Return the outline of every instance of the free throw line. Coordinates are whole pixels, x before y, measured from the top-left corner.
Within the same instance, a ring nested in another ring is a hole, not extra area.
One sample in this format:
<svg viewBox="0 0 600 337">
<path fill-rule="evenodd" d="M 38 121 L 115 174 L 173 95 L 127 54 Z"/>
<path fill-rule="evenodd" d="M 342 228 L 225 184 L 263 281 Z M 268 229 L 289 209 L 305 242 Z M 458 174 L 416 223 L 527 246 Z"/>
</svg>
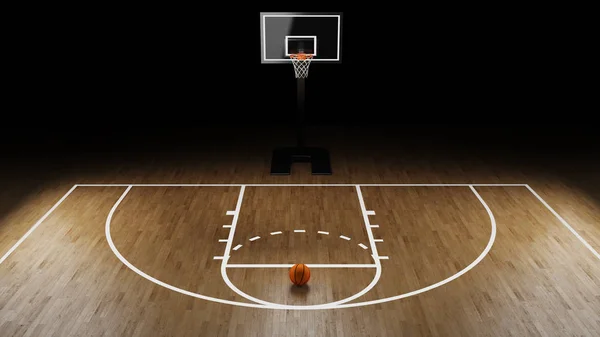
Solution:
<svg viewBox="0 0 600 337">
<path fill-rule="evenodd" d="M 376 268 L 376 264 L 305 264 L 310 268 Z M 295 264 L 227 264 L 226 268 L 291 268 Z"/>
</svg>

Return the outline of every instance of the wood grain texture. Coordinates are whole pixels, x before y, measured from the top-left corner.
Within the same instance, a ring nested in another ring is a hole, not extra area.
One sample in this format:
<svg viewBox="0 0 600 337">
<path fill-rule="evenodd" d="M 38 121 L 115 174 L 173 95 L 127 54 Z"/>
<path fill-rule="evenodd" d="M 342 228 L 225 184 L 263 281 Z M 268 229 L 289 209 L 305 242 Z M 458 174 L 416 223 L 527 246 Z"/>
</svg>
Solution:
<svg viewBox="0 0 600 337">
<path fill-rule="evenodd" d="M 244 308 L 197 299 L 154 284 L 131 271 L 116 258 L 105 239 L 105 218 L 126 187 L 78 187 L 0 267 L 0 336 L 353 336 L 597 336 L 600 331 L 600 261 L 524 187 L 476 187 L 498 222 L 495 242 L 489 254 L 473 269 L 448 284 L 414 296 L 395 301 L 354 308 L 307 311 Z M 296 165 L 292 176 L 269 176 L 270 144 L 256 144 L 220 155 L 207 152 L 180 156 L 154 153 L 145 159 L 86 162 L 82 159 L 52 177 L 14 174 L 4 179 L 0 195 L 0 255 L 5 252 L 75 183 L 528 183 L 596 250 L 600 250 L 600 202 L 597 177 L 588 164 L 578 171 L 588 179 L 565 178 L 573 164 L 567 162 L 562 169 L 528 165 L 530 158 L 508 164 L 504 156 L 485 160 L 469 155 L 459 158 L 438 153 L 429 157 L 395 151 L 400 145 L 346 149 L 341 143 L 358 144 L 371 135 L 352 133 L 326 144 L 332 150 L 333 176 L 311 176 L 308 165 Z M 116 246 L 125 258 L 149 275 L 180 288 L 223 299 L 248 302 L 223 283 L 220 273 L 221 261 L 212 258 L 223 254 L 229 229 L 224 228 L 234 217 L 225 213 L 235 209 L 239 187 L 133 187 L 117 210 L 110 228 Z M 377 214 L 370 216 L 375 238 L 384 240 L 376 245 L 380 254 L 390 258 L 382 261 L 382 277 L 372 290 L 352 303 L 399 295 L 439 282 L 470 264 L 485 248 L 492 230 L 487 212 L 468 187 L 362 187 L 366 206 Z M 244 247 L 232 253 L 232 263 L 293 263 L 308 259 L 308 263 L 369 263 L 369 253 L 357 245 L 368 244 L 355 189 L 351 188 L 246 188 L 233 246 L 242 243 Z M 228 269 L 228 274 L 232 282 L 246 293 L 268 301 L 298 305 L 324 303 L 344 298 L 364 288 L 373 277 L 374 269 L 314 269 L 308 287 L 294 289 L 284 269 Z M 317 230 L 329 231 L 329 236 L 318 235 Z M 351 242 L 340 239 L 338 235 L 352 237 Z M 305 229 L 307 233 L 293 233 L 294 229 Z M 281 235 L 270 236 L 271 231 L 282 231 Z M 248 242 L 256 234 L 262 239 Z"/>
<path fill-rule="evenodd" d="M 404 294 L 420 289 L 441 281 L 459 272 L 473 262 L 484 250 L 490 239 L 491 233 L 491 221 L 486 211 L 469 187 L 362 187 L 366 206 L 376 210 L 376 215 L 370 217 L 371 223 L 378 224 L 379 228 L 373 228 L 374 237 L 383 239 L 377 245 L 379 255 L 388 256 L 389 260 L 382 260 L 383 270 L 383 277 L 375 288 L 365 296 L 364 300 L 372 300 Z"/>
<path fill-rule="evenodd" d="M 596 313 L 600 311 L 600 266 L 597 259 L 551 214 L 523 187 L 477 187 L 494 214 L 498 225 L 496 241 L 488 256 L 473 270 L 442 287 L 402 300 L 356 308 L 310 311 L 298 311 L 243 308 L 208 302 L 177 293 L 149 282 L 126 268 L 107 247 L 104 231 L 106 215 L 123 191 L 123 187 L 79 187 L 1 267 L 0 327 L 6 336 L 176 336 L 192 336 L 205 333 L 215 336 L 300 336 L 304 335 L 327 336 L 508 336 L 594 335 L 600 328 Z M 218 272 L 220 263 L 211 259 L 225 246 L 217 241 L 228 233 L 221 225 L 232 220 L 227 211 L 235 208 L 239 188 L 140 187 L 132 189 L 115 214 L 111 232 L 117 247 L 129 261 L 152 276 L 182 288 L 225 299 L 246 301 L 223 285 Z M 385 240 L 377 245 L 391 258 L 383 262 L 382 280 L 361 301 L 393 296 L 431 284 L 451 275 L 472 261 L 486 245 L 490 234 L 490 220 L 472 192 L 467 187 L 364 187 L 366 206 L 376 211 L 372 219 L 381 226 L 373 230 Z M 372 278 L 373 270 L 355 269 L 336 270 L 318 269 L 308 287 L 297 289 L 290 285 L 286 269 L 230 269 L 230 279 L 250 295 L 279 303 L 312 304 L 332 301 L 360 291 Z M 332 188 L 326 191 L 350 209 L 351 190 Z M 255 194 L 249 193 L 247 207 L 241 209 L 251 215 L 261 199 L 258 187 Z M 268 191 L 277 208 L 283 191 Z M 334 245 L 323 245 L 322 255 L 341 248 Z M 317 219 L 319 209 L 303 209 Z M 277 243 L 270 247 L 280 251 L 285 244 Z M 254 219 L 250 216 L 243 220 L 249 224 Z"/>
<path fill-rule="evenodd" d="M 269 263 L 292 264 L 296 263 L 339 264 L 373 264 L 370 252 L 359 247 L 358 243 L 369 244 L 355 187 L 247 187 L 238 222 L 233 245 L 241 244 L 244 246 L 231 254 L 231 263 L 256 263 L 260 264 Z M 260 236 L 260 240 L 248 241 L 255 236 Z M 329 232 L 328 235 L 318 234 L 319 231 Z M 272 232 L 283 232 L 279 235 L 271 235 Z M 293 232 L 296 230 L 303 230 L 306 232 Z M 339 238 L 345 236 L 351 240 Z"/>
<path fill-rule="evenodd" d="M 205 295 L 231 300 L 233 294 L 221 280 L 220 270 L 221 260 L 214 260 L 214 256 L 223 256 L 225 245 L 217 240 L 228 237 L 229 229 L 222 226 L 231 223 L 232 217 L 225 214 L 228 209 L 235 209 L 239 188 L 219 188 L 171 187 L 165 188 L 137 187 L 132 189 L 117 209 L 111 224 L 111 234 L 116 247 L 125 259 L 144 272 L 159 280 L 180 288 Z"/>
<path fill-rule="evenodd" d="M 12 184 L 2 184 L 0 191 L 0 256 L 9 250 L 31 227 L 35 223 L 57 202 L 71 188 L 73 184 L 62 182 L 50 182 L 39 184 L 33 184 L 29 181 L 18 181 Z"/>
</svg>

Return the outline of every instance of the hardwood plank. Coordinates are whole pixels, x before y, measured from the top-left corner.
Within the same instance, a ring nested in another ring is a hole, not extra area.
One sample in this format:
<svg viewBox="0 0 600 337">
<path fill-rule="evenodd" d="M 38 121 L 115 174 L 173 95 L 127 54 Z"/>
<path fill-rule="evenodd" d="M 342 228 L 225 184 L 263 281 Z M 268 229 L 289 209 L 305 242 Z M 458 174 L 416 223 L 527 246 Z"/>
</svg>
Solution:
<svg viewBox="0 0 600 337">
<path fill-rule="evenodd" d="M 345 299 L 358 293 L 368 286 L 375 276 L 375 269 L 371 268 L 358 270 L 346 268 L 320 268 L 311 270 L 311 278 L 307 284 L 301 287 L 293 285 L 288 276 L 288 269 L 252 268 L 253 269 L 237 268 L 228 270 L 229 278 L 238 288 L 249 295 L 259 299 L 277 304 L 298 305 L 317 305 L 329 303 Z"/>
<path fill-rule="evenodd" d="M 125 187 L 79 187 L 0 267 L 0 330 L 3 336 L 499 336 L 596 336 L 600 330 L 600 262 L 524 187 L 476 187 L 497 218 L 497 236 L 491 251 L 474 269 L 446 285 L 410 298 L 363 307 L 312 311 L 258 309 L 219 304 L 182 295 L 152 283 L 129 270 L 110 251 L 103 232 L 107 214 Z M 600 216 L 597 167 L 593 162 L 564 162 L 560 169 L 554 157 L 545 162 L 531 156 L 516 159 L 500 154 L 483 158 L 466 151 L 463 157 L 445 151 L 417 153 L 428 148 L 414 143 L 365 143 L 373 134 L 349 132 L 336 140 L 321 139 L 332 151 L 334 176 L 311 176 L 308 165 L 295 166 L 293 176 L 269 176 L 270 143 L 210 147 L 214 152 L 172 154 L 153 152 L 146 157 L 127 158 L 131 153 L 104 159 L 76 158 L 52 175 L 37 176 L 33 170 L 3 178 L 0 193 L 0 249 L 9 249 L 74 183 L 528 183 L 598 251 Z M 377 213 L 369 218 L 380 227 L 373 229 L 380 255 L 384 255 L 382 279 L 367 295 L 352 302 L 378 299 L 401 294 L 443 279 L 470 263 L 481 252 L 490 236 L 489 218 L 468 187 L 454 188 L 364 188 L 366 206 Z M 220 261 L 211 260 L 224 246 L 229 230 L 220 226 L 232 220 L 226 212 L 235 208 L 239 188 L 134 188 L 120 206 L 113 220 L 114 242 L 128 259 L 153 276 L 180 287 L 216 297 L 247 302 L 224 285 L 219 272 Z M 321 261 L 357 263 L 364 252 L 353 240 L 366 237 L 355 194 L 349 189 L 276 189 L 248 188 L 235 237 L 247 243 L 232 255 L 232 261 L 290 263 L 307 258 Z M 228 269 L 228 275 L 241 289 L 254 296 L 277 303 L 314 304 L 339 299 L 362 289 L 373 277 L 373 270 L 341 269 L 315 271 L 308 293 L 292 293 L 285 269 L 256 269 Z M 249 238 L 258 233 L 268 233 L 281 229 L 281 236 L 262 235 L 247 252 Z M 322 224 L 331 224 L 327 238 L 313 233 Z M 293 233 L 297 223 L 307 223 L 312 233 Z M 333 235 L 335 231 L 353 238 L 349 243 Z"/>
<path fill-rule="evenodd" d="M 432 285 L 456 274 L 473 262 L 484 250 L 490 238 L 491 232 L 491 221 L 486 211 L 469 187 L 362 187 L 366 206 L 376 211 L 376 215 L 370 217 L 371 224 L 379 224 L 379 228 L 373 228 L 374 238 L 382 238 L 383 242 L 376 243 L 379 255 L 388 256 L 389 260 L 382 260 L 383 275 L 377 286 L 360 300 L 371 300 L 404 294 Z"/>
<path fill-rule="evenodd" d="M 231 253 L 230 264 L 255 263 L 262 264 L 269 263 L 284 264 L 305 263 L 328 264 L 372 264 L 373 260 L 370 255 L 370 251 L 359 248 L 358 243 L 369 244 L 355 187 L 247 187 L 238 222 L 233 245 L 243 244 L 242 248 Z M 271 233 L 280 231 L 281 235 L 271 235 Z M 258 236 L 261 238 L 254 241 L 249 240 Z M 330 234 L 318 234 L 319 230 Z M 339 238 L 343 235 L 351 240 Z M 293 232 L 298 229 L 306 232 Z"/>
<path fill-rule="evenodd" d="M 66 182 L 48 182 L 33 186 L 30 181 L 13 181 L 10 183 L 3 183 L 0 192 L 0 257 L 17 243 L 22 236 L 48 211 L 70 190 L 74 184 Z"/>
<path fill-rule="evenodd" d="M 213 296 L 225 299 L 232 299 L 234 295 L 221 280 L 220 270 L 221 260 L 214 260 L 214 256 L 222 256 L 226 245 L 217 240 L 228 237 L 230 230 L 222 226 L 231 223 L 232 216 L 225 215 L 227 211 L 235 208 L 240 188 L 234 187 L 226 188 L 210 187 L 164 187 L 160 188 L 144 187 L 134 187 L 129 193 L 118 208 L 111 225 L 111 233 L 116 247 L 127 260 L 142 271 L 159 280 L 179 288 L 209 296 Z M 154 291 L 150 295 L 150 300 L 154 300 L 158 293 Z"/>
</svg>

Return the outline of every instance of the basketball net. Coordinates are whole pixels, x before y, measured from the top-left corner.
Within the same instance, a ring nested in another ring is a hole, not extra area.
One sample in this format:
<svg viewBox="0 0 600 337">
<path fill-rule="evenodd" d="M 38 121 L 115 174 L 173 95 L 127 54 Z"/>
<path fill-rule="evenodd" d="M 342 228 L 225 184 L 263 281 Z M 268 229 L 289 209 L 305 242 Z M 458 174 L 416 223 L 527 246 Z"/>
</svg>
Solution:
<svg viewBox="0 0 600 337">
<path fill-rule="evenodd" d="M 307 78 L 308 74 L 310 63 L 314 55 L 302 53 L 297 54 L 290 54 L 290 58 L 292 61 L 294 67 L 295 73 L 296 78 Z"/>
</svg>

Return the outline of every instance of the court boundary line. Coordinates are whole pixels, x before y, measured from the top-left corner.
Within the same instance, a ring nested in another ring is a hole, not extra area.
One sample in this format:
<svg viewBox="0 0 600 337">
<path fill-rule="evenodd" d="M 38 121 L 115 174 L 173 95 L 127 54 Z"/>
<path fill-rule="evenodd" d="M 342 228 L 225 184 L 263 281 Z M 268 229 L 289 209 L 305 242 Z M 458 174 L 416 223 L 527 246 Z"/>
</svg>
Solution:
<svg viewBox="0 0 600 337">
<path fill-rule="evenodd" d="M 38 226 L 44 221 L 53 213 L 55 209 L 59 207 L 62 202 L 67 199 L 70 194 L 78 187 L 78 185 L 74 185 L 46 212 L 19 240 L 0 258 L 0 265 L 29 237 Z"/>
<path fill-rule="evenodd" d="M 87 187 L 126 187 L 130 186 L 135 187 L 239 187 L 243 186 L 250 187 L 353 187 L 357 186 L 364 187 L 412 187 L 446 187 L 461 187 L 478 186 L 482 187 L 486 186 L 493 187 L 525 187 L 529 185 L 525 184 L 496 184 L 492 183 L 488 184 L 471 184 L 467 183 L 435 184 L 361 184 L 333 183 L 328 184 L 77 184 L 74 186 Z"/>
<path fill-rule="evenodd" d="M 526 188 L 552 213 L 563 225 L 565 227 L 594 255 L 600 260 L 600 255 L 582 236 L 561 216 L 532 188 L 528 185 L 526 185 Z"/>
</svg>

